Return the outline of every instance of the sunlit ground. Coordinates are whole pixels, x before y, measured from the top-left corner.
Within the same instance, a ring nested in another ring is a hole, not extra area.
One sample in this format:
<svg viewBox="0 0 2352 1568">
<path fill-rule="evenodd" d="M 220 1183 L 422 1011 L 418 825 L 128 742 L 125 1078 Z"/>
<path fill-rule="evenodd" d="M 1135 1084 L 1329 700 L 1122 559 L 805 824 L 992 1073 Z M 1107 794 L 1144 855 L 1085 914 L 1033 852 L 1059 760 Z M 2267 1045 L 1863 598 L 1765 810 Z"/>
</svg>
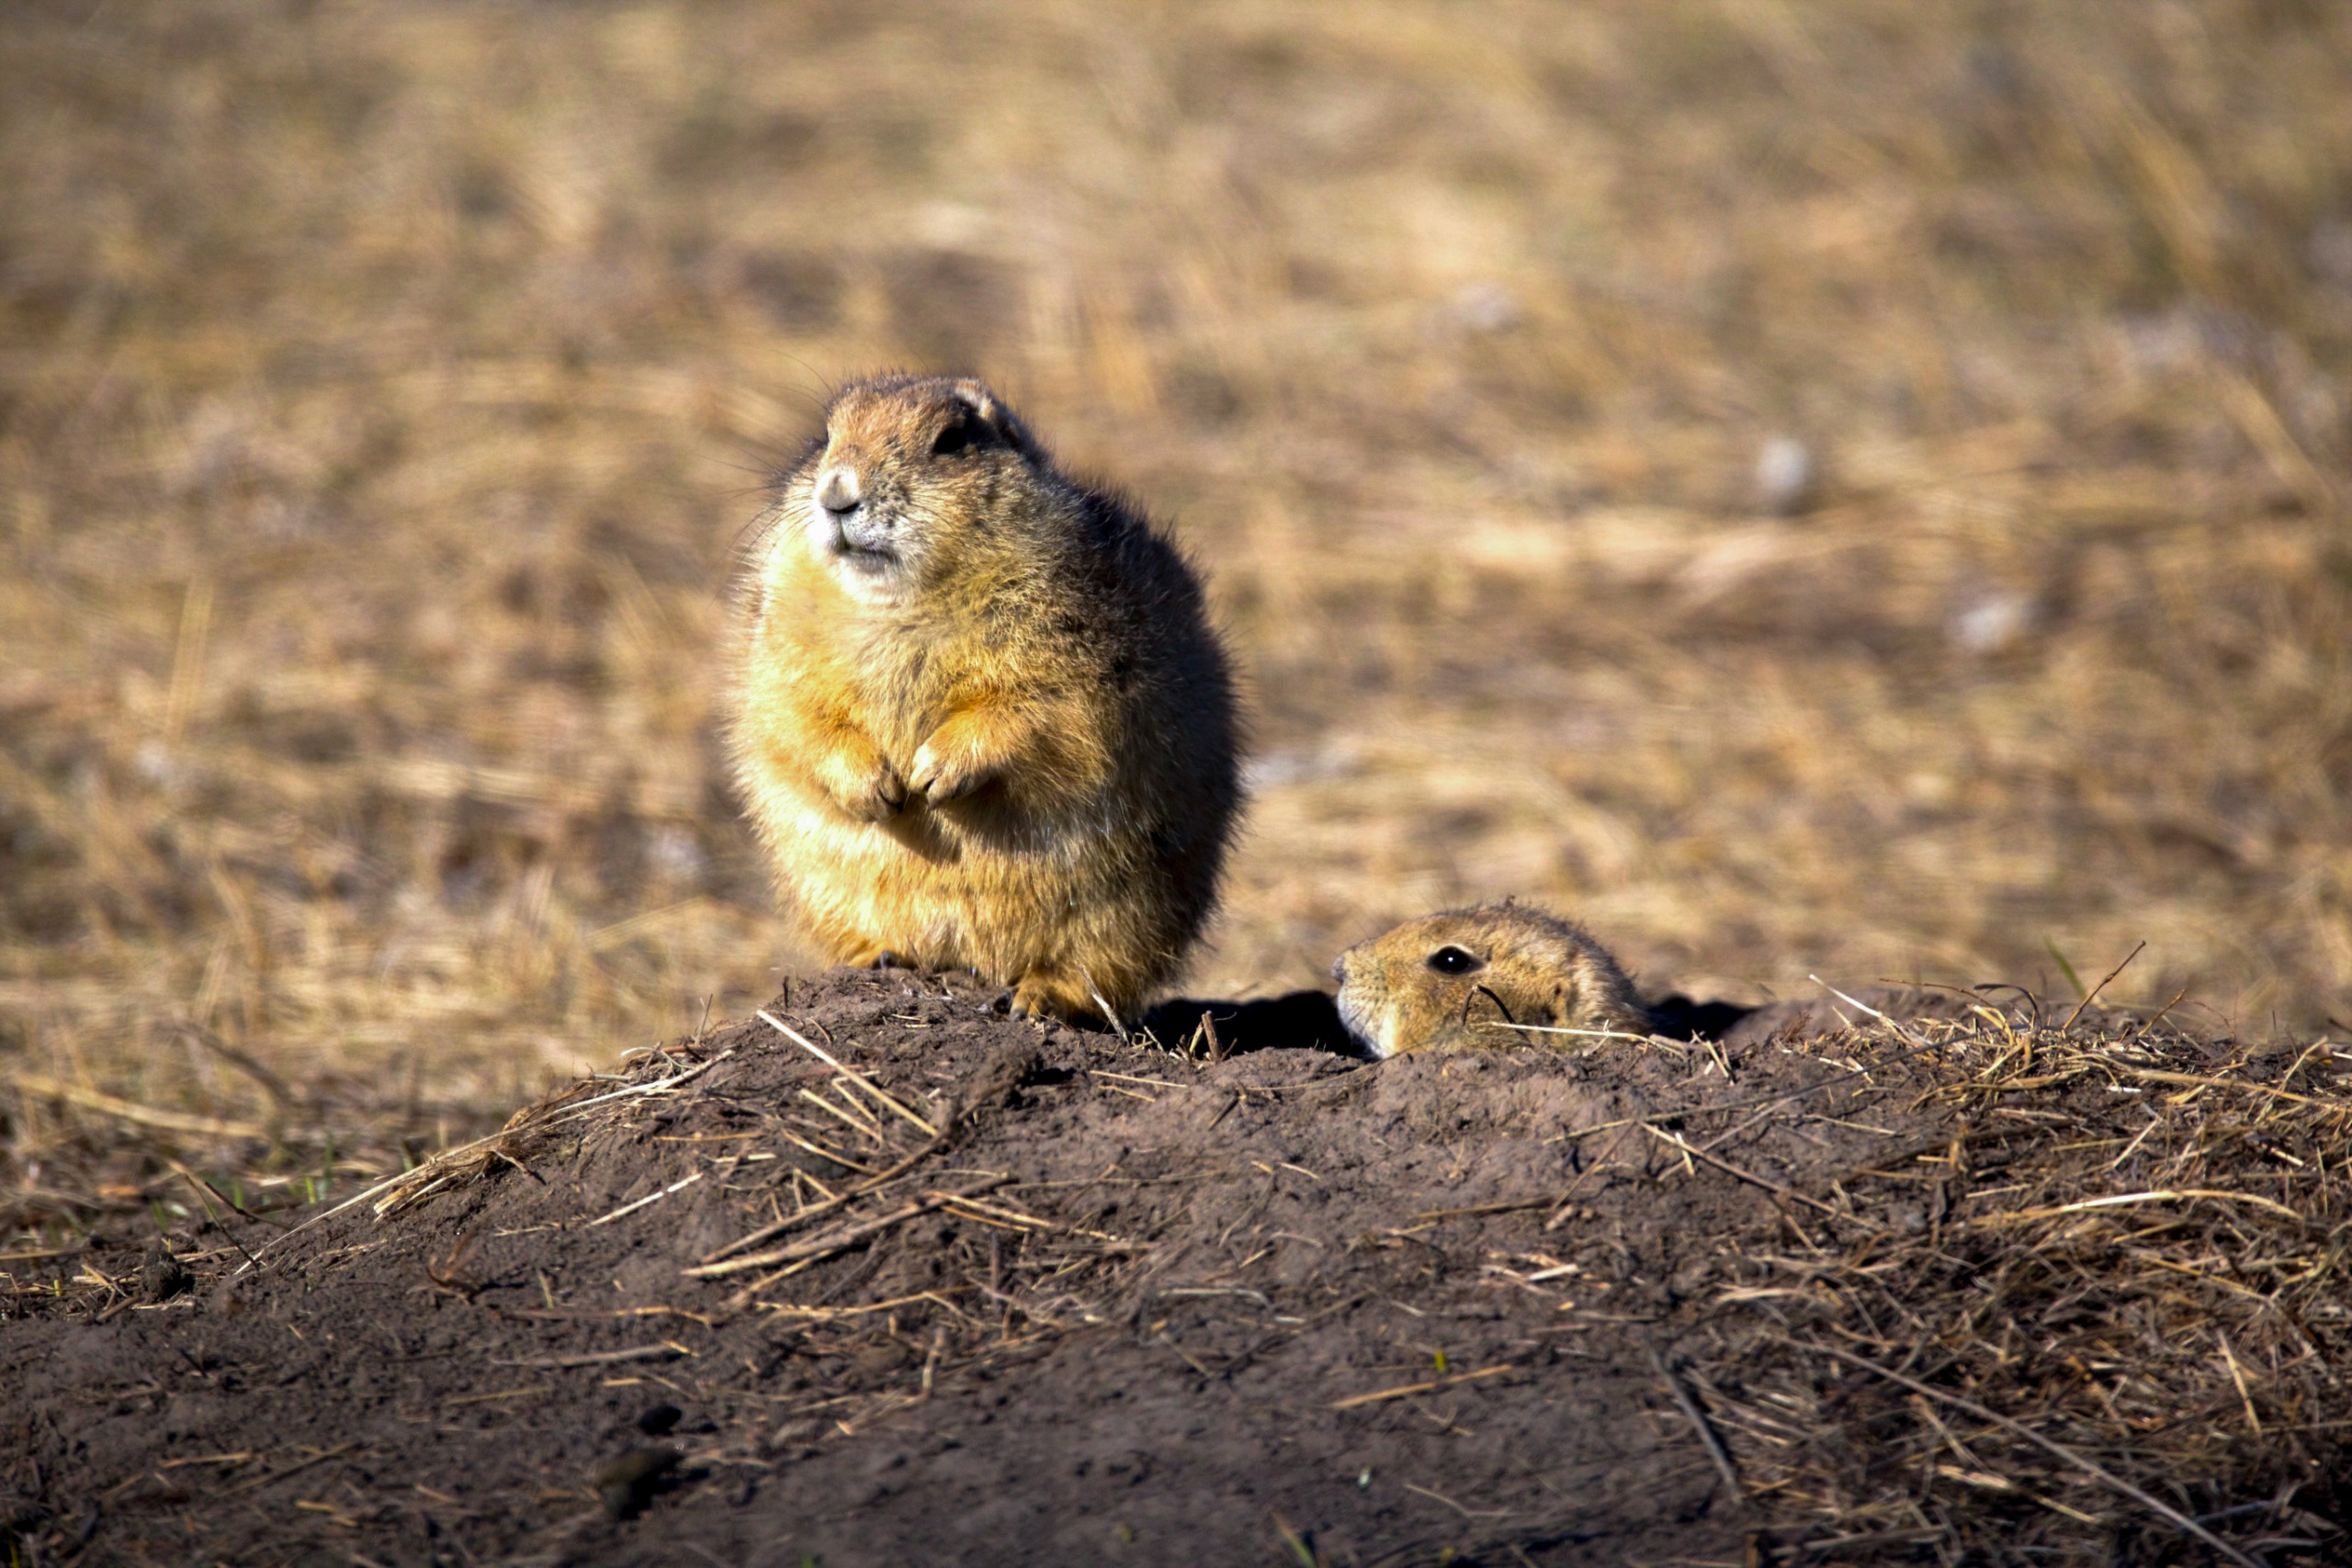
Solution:
<svg viewBox="0 0 2352 1568">
<path fill-rule="evenodd" d="M 2314 1036 L 2352 1012 L 2352 9 L 2271 3 L 1981 8 L 1885 0 L 1541 6 L 33 6 L 0 21 L 0 1076 L 22 1224 L 93 1212 L 40 1173 L 135 1132 L 232 1164 L 264 1149 L 188 1127 L 260 1123 L 378 1163 L 494 1122 L 546 1081 L 760 1001 L 792 964 L 712 738 L 730 548 L 834 381 L 888 365 L 978 369 L 1077 468 L 1115 479 L 1176 528 L 1204 570 L 1255 691 L 1254 797 L 1225 914 L 1187 988 L 1229 996 L 1315 984 L 1338 947 L 1432 906 L 1516 894 L 1582 917 L 1649 983 L 1747 1000 L 1856 980 L 2014 981 L 2068 1001 L 2146 942 L 2105 996 L 2243 1034 Z M 170 1173 L 126 1144 L 110 1191 L 136 1199 Z"/>
</svg>

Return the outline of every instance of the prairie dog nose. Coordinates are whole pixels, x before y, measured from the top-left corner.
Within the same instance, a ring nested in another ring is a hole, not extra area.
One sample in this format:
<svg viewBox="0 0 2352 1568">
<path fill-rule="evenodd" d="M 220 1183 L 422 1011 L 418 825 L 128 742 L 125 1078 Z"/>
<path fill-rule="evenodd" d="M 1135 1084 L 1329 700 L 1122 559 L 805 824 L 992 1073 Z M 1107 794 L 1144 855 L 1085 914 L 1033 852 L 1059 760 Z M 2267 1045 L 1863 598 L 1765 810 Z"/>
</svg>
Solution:
<svg viewBox="0 0 2352 1568">
<path fill-rule="evenodd" d="M 1343 953 L 1332 962 L 1329 971 L 1330 976 L 1334 981 L 1344 985 L 1346 981 L 1347 955 Z"/>
<path fill-rule="evenodd" d="M 830 513 L 845 513 L 855 510 L 862 502 L 862 489 L 854 471 L 843 467 L 834 467 L 821 477 L 817 491 L 818 503 Z"/>
</svg>

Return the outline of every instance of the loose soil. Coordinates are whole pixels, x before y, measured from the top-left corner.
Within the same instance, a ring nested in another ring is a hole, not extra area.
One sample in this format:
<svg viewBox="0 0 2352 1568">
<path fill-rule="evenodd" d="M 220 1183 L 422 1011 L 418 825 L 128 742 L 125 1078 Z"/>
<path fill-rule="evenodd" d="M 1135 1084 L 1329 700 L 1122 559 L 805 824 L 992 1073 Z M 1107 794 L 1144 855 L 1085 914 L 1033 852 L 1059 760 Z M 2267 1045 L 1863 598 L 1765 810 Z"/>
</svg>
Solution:
<svg viewBox="0 0 2352 1568">
<path fill-rule="evenodd" d="M 2005 1529 L 2072 1531 L 2070 1551 L 2198 1562 L 2210 1549 L 2073 1463 L 2048 1458 L 2047 1492 L 2015 1479 L 2035 1450 L 1946 1404 L 1977 1380 L 1962 1334 L 1845 1326 L 1798 1365 L 1781 1352 L 1832 1306 L 1789 1255 L 1826 1280 L 1932 1269 L 1956 1292 L 1987 1261 L 1970 1213 L 2010 1220 L 1994 1168 L 2125 1108 L 2113 1142 L 2151 1122 L 2116 1075 L 2193 1067 L 2256 1084 L 2287 1066 L 2144 1030 L 2097 1076 L 2046 1082 L 1992 1048 L 2039 1036 L 2028 1013 L 1903 997 L 1912 1025 L 1857 1033 L 1830 1008 L 1707 1015 L 1721 1039 L 1365 1063 L 1288 1041 L 1329 1039 L 1328 999 L 1226 1007 L 1214 1043 L 1184 1002 L 1150 1021 L 1171 1049 L 995 1016 L 986 992 L 956 977 L 838 973 L 797 987 L 759 1017 L 665 1049 L 521 1112 L 500 1136 L 284 1228 L 229 1213 L 164 1254 L 99 1247 L 16 1300 L 0 1351 L 0 1533 L 24 1562 L 476 1563 L 1598 1563 L 1960 1560 Z M 2289 1437 L 2233 1445 L 2157 1504 L 2201 1517 L 2228 1507 L 2310 1562 L 2339 1516 L 2318 1477 L 2342 1455 Z M 1791 1457 L 1815 1445 L 1862 1476 L 1942 1410 L 1955 1445 L 1891 1493 L 1917 1515 L 1852 1522 L 1869 1484 L 1834 1495 Z M 2300 1329 L 2324 1371 L 2341 1329 L 2305 1312 Z M 1999 1095 L 1942 1092 L 1990 1064 L 2010 1073 Z M 2103 1468 L 2147 1478 L 2150 1464 L 2109 1446 Z"/>
</svg>

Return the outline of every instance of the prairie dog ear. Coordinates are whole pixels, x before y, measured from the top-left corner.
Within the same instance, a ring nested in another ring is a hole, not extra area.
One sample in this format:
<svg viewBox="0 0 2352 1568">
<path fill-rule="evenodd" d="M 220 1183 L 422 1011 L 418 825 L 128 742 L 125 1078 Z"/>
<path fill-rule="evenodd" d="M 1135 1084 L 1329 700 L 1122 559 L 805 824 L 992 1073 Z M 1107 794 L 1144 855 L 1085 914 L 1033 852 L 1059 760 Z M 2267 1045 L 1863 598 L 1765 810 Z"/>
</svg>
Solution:
<svg viewBox="0 0 2352 1568">
<path fill-rule="evenodd" d="M 1028 452 L 1031 444 L 1027 432 L 1011 410 L 978 379 L 963 378 L 954 384 L 953 397 L 967 411 L 970 423 L 976 427 L 975 435 L 984 432 L 996 442 L 1019 452 Z"/>
</svg>

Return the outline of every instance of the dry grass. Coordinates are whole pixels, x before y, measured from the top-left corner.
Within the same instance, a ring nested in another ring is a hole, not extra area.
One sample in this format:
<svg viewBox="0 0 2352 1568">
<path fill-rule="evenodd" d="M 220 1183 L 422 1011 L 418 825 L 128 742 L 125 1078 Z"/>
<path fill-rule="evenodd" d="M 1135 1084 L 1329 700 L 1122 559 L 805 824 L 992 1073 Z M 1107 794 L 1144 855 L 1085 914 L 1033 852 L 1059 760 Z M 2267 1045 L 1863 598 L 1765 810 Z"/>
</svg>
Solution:
<svg viewBox="0 0 2352 1568">
<path fill-rule="evenodd" d="M 1888 0 L 1448 6 L 236 6 L 19 5 L 0 27 L 0 1064 L 74 1089 L 6 1097 L 17 1224 L 46 1224 L 177 1183 L 93 1096 L 169 1118 L 271 1124 L 329 1176 L 485 1131 L 551 1077 L 764 998 L 784 955 L 710 738 L 728 548 L 830 380 L 887 363 L 976 366 L 1075 462 L 1116 477 L 1176 521 L 1205 568 L 1260 694 L 1257 795 L 1226 919 L 1192 986 L 1222 992 L 1308 984 L 1345 942 L 1442 902 L 1515 892 L 1573 908 L 1656 978 L 1752 998 L 1825 976 L 2035 980 L 2150 947 L 2109 995 L 2267 1036 L 2352 1016 L 2352 12 L 2293 0 L 2013 8 Z M 1792 515 L 1760 506 L 1753 464 L 1776 435 L 1806 443 L 1821 479 Z M 295 1155 L 149 1122 L 188 1152 L 292 1184 Z M 112 1155 L 111 1198 L 51 1192 L 41 1171 Z"/>
<path fill-rule="evenodd" d="M 1890 1151 L 1788 1216 L 1780 1237 L 1735 1244 L 1716 1261 L 1700 1330 L 1719 1350 L 1698 1357 L 1708 1428 L 1789 1556 L 1954 1562 L 2339 1561 L 2344 1549 L 2342 1367 L 2347 1333 L 2346 1058 L 2330 1047 L 2225 1057 L 2168 1028 L 2103 1017 L 2084 1027 L 1983 1009 L 1965 1021 L 1853 1031 L 1817 1047 L 1870 1073 L 1870 1086 L 1838 1113 L 1861 1120 L 1938 1105 L 1960 1113 L 1950 1139 Z"/>
</svg>

